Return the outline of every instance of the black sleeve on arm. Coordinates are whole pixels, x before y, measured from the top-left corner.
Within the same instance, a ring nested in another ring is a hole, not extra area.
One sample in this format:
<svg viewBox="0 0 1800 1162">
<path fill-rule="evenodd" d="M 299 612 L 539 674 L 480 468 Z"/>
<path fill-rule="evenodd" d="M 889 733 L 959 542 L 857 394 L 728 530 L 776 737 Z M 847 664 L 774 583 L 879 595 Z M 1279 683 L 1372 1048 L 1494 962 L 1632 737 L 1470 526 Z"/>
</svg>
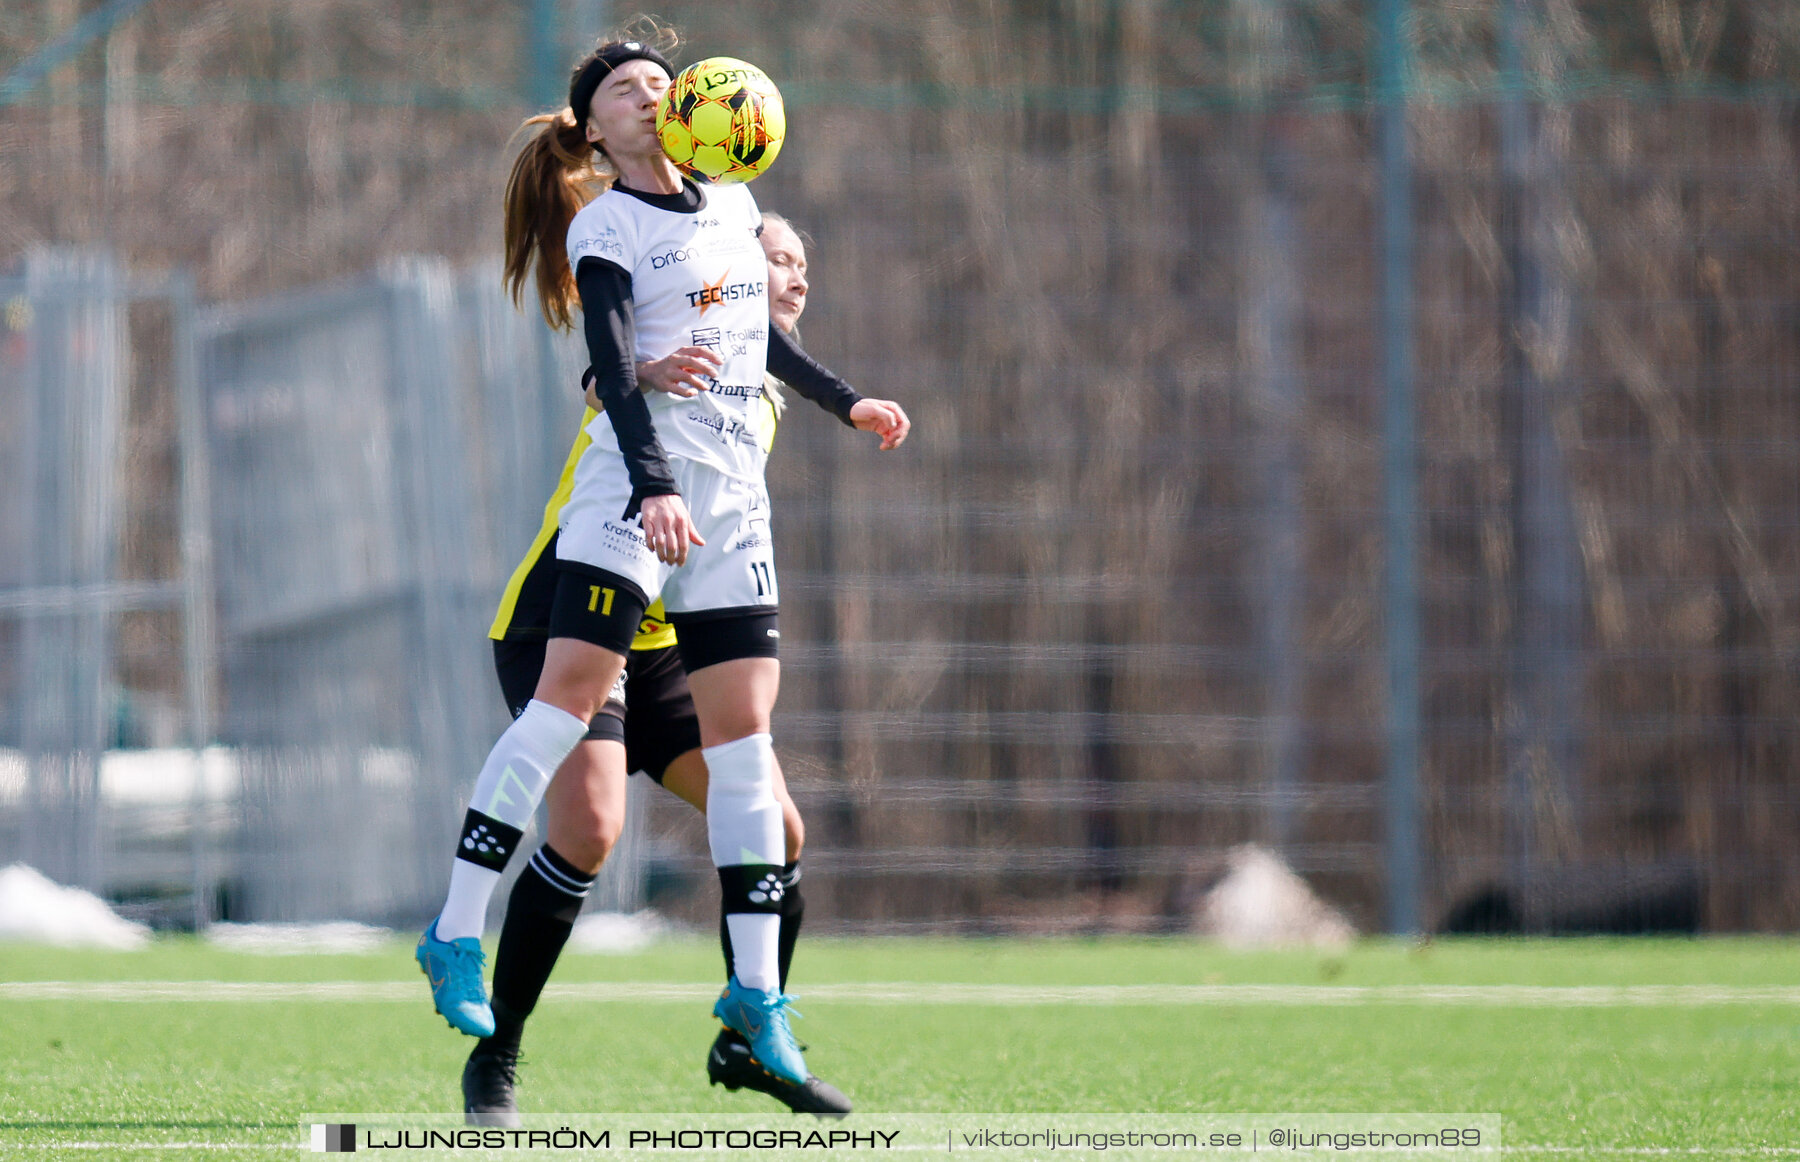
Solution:
<svg viewBox="0 0 1800 1162">
<path fill-rule="evenodd" d="M 769 329 L 767 369 L 778 379 L 792 387 L 797 393 L 836 415 L 847 425 L 851 425 L 850 410 L 863 397 L 846 383 L 807 355 L 788 334 L 771 325 Z"/>
<path fill-rule="evenodd" d="M 633 493 L 622 519 L 635 517 L 643 499 L 653 496 L 678 494 L 673 475 L 654 428 L 646 399 L 638 390 L 635 375 L 635 327 L 629 274 L 616 264 L 591 256 L 582 258 L 575 275 L 584 315 L 584 332 L 596 380 L 595 388 L 626 462 Z"/>
</svg>

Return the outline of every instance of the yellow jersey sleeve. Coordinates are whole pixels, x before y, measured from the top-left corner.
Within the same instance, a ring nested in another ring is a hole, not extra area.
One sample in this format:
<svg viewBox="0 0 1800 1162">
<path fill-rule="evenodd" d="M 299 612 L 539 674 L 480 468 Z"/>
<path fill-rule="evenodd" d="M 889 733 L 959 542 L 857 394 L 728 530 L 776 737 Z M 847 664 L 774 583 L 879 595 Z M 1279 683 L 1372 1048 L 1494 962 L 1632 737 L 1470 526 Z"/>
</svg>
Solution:
<svg viewBox="0 0 1800 1162">
<path fill-rule="evenodd" d="M 773 375 L 765 374 L 764 391 L 754 405 L 755 428 L 754 433 L 765 453 L 771 451 L 779 421 L 785 406 L 785 399 L 781 391 L 780 382 Z"/>
<path fill-rule="evenodd" d="M 588 407 L 583 413 L 581 427 L 562 468 L 557 486 L 545 507 L 540 527 L 525 556 L 514 570 L 504 591 L 488 636 L 494 640 L 505 640 L 513 624 L 521 592 L 559 528 L 560 513 L 571 495 L 576 464 L 592 442 L 585 429 L 598 413 Z"/>
</svg>

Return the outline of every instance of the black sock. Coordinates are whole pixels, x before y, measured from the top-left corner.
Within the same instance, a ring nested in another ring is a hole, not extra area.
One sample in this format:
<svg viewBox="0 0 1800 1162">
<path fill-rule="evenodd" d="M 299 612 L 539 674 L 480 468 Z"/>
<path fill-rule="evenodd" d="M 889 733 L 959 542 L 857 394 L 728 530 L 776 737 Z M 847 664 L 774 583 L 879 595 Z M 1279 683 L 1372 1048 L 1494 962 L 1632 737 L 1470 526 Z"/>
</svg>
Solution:
<svg viewBox="0 0 1800 1162">
<path fill-rule="evenodd" d="M 491 1037 L 479 1039 L 471 1054 L 496 1054 L 515 1057 L 519 1053 L 525 1018 L 512 1010 L 499 997 L 489 998 L 495 1024 L 495 1032 Z"/>
<path fill-rule="evenodd" d="M 517 1052 L 525 1019 L 531 1014 L 562 950 L 595 877 L 583 874 L 545 844 L 534 854 L 512 889 L 495 959 L 492 1003 L 496 1024 L 495 1036 L 482 1041 L 478 1051 Z"/>
<path fill-rule="evenodd" d="M 799 890 L 800 873 L 797 860 L 782 867 L 780 875 L 785 890 L 780 905 L 780 924 L 778 938 L 779 987 L 785 991 L 795 946 L 804 915 L 804 901 Z M 726 916 L 722 910 L 720 924 L 720 937 L 728 981 L 735 973 L 735 960 L 733 955 Z"/>
<path fill-rule="evenodd" d="M 804 900 L 799 889 L 800 873 L 797 861 L 784 866 L 782 876 L 786 889 L 783 897 L 778 942 L 778 960 L 780 987 L 785 992 L 795 946 L 804 917 Z"/>
</svg>

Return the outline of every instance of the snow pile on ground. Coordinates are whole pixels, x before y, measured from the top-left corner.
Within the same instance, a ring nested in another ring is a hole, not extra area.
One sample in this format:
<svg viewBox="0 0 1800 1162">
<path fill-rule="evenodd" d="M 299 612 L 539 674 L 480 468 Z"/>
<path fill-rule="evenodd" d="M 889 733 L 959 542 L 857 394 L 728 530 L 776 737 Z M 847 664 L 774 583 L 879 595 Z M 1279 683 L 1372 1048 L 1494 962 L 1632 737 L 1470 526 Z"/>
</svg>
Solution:
<svg viewBox="0 0 1800 1162">
<path fill-rule="evenodd" d="M 1341 947 L 1353 941 L 1357 931 L 1342 913 L 1319 899 L 1277 854 L 1257 845 L 1247 843 L 1228 852 L 1226 876 L 1205 893 L 1196 912 L 1196 933 L 1218 940 L 1229 947 L 1242 949 L 1296 946 Z"/>
<path fill-rule="evenodd" d="M 602 912 L 583 914 L 574 926 L 567 947 L 571 950 L 581 952 L 623 954 L 641 951 L 672 931 L 671 925 L 655 911 L 646 909 L 635 913 Z"/>
<path fill-rule="evenodd" d="M 232 951 L 272 955 L 325 954 L 336 953 L 365 953 L 379 950 L 392 935 L 390 929 L 353 922 L 344 921 L 319 923 L 218 923 L 207 927 L 205 935 L 209 942 Z"/>
<path fill-rule="evenodd" d="M 148 926 L 123 919 L 98 897 L 82 889 L 60 886 L 35 869 L 22 863 L 15 863 L 0 869 L 0 940 L 25 941 L 58 945 L 133 950 L 145 947 L 151 938 Z"/>
</svg>

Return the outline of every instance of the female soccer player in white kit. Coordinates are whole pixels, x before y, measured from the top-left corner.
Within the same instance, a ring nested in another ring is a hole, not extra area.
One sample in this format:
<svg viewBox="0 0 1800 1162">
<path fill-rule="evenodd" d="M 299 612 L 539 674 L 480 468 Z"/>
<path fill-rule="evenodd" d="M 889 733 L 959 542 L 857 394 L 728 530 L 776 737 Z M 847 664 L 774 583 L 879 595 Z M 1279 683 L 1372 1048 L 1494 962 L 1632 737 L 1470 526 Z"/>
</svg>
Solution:
<svg viewBox="0 0 1800 1162">
<path fill-rule="evenodd" d="M 460 1076 L 465 1110 L 470 1125 L 518 1126 L 518 1069 L 526 1023 L 535 1010 L 588 894 L 625 821 L 628 772 L 640 772 L 704 814 L 708 780 L 697 715 L 667 613 L 658 602 L 647 610 L 629 654 L 622 696 L 616 691 L 547 787 L 542 804 L 548 830 L 512 887 L 493 960 L 489 1002 L 496 1026 L 492 1037 L 476 1039 Z M 542 672 L 552 603 L 559 573 L 555 554 L 563 509 L 573 489 L 575 468 L 589 444 L 593 399 L 530 546 L 504 589 L 491 629 L 497 678 L 509 709 L 517 715 L 529 705 Z M 835 1117 L 849 1113 L 853 1105 L 841 1090 L 813 1075 L 800 1087 L 767 1072 L 751 1060 L 749 1043 L 732 1029 L 721 1028 L 705 1056 L 710 1084 L 765 1093 L 796 1112 Z M 809 290 L 805 242 L 786 220 L 765 210 L 759 240 L 765 254 L 771 324 L 795 337 Z M 779 904 L 778 985 L 784 992 L 805 912 L 800 863 L 805 822 L 784 786 L 778 763 L 774 791 L 783 808 L 786 847 Z M 684 353 L 637 366 L 638 383 L 685 396 L 706 389 L 720 358 L 708 349 L 687 348 Z M 759 439 L 770 450 L 780 421 L 781 387 L 771 376 L 760 404 Z M 727 981 L 734 972 L 728 922 L 722 914 L 719 926 Z"/>
<path fill-rule="evenodd" d="M 660 596 L 670 615 L 697 711 L 708 772 L 707 821 L 737 970 L 713 1012 L 746 1039 L 762 1068 L 799 1086 L 809 1075 L 786 1021 L 788 1001 L 777 985 L 777 932 L 784 840 L 769 722 L 779 683 L 777 605 L 769 506 L 752 408 L 762 396 L 765 369 L 854 427 L 878 433 L 885 449 L 902 442 L 910 426 L 898 404 L 863 398 L 770 327 L 763 254 L 754 236 L 761 218 L 745 186 L 700 187 L 681 178 L 657 144 L 654 111 L 673 71 L 657 49 L 631 41 L 604 44 L 574 70 L 568 118 L 545 117 L 514 168 L 507 195 L 508 276 L 515 294 L 532 264 L 546 317 L 567 325 L 571 300 L 578 297 L 603 414 L 588 429 L 594 441 L 579 463 L 558 539 L 559 575 L 542 675 L 532 701 L 497 742 L 479 776 L 459 840 L 446 906 L 421 937 L 417 954 L 440 1014 L 466 1034 L 489 1036 L 494 1025 L 481 980 L 480 936 L 489 897 L 554 772 L 583 736 L 618 679 L 644 609 Z M 706 391 L 687 397 L 639 394 L 634 367 L 688 348 L 708 348 L 722 357 Z"/>
</svg>

